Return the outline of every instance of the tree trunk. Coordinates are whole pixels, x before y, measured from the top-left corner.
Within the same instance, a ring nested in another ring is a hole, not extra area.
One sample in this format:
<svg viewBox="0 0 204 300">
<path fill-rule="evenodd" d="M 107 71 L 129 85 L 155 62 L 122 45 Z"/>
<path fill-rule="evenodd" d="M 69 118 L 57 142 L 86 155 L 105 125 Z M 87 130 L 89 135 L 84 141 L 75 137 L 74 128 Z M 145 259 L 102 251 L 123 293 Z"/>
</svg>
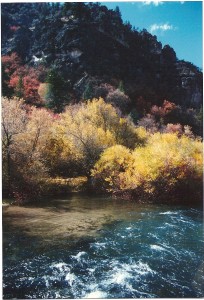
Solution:
<svg viewBox="0 0 204 300">
<path fill-rule="evenodd" d="M 7 168 L 8 184 L 8 196 L 10 196 L 11 192 L 11 159 L 9 146 L 8 145 L 7 152 Z"/>
</svg>

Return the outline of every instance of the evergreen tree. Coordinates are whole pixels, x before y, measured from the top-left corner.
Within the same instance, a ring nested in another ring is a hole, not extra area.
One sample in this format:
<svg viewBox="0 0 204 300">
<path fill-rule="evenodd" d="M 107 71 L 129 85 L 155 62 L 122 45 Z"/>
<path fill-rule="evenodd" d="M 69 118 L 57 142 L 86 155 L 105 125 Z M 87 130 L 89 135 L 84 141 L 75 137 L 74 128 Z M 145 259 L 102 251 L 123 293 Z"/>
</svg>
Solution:
<svg viewBox="0 0 204 300">
<path fill-rule="evenodd" d="M 83 95 L 83 99 L 86 100 L 93 98 L 93 89 L 92 85 L 88 82 L 85 88 Z"/>
<path fill-rule="evenodd" d="M 121 80 L 119 83 L 118 89 L 122 92 L 125 93 L 123 81 Z"/>
<path fill-rule="evenodd" d="M 23 98 L 24 92 L 23 78 L 22 75 L 20 75 L 16 90 L 16 96 L 19 98 Z"/>
<path fill-rule="evenodd" d="M 13 93 L 13 90 L 10 86 L 9 88 L 8 82 L 9 84 L 9 79 L 10 79 L 8 74 L 5 70 L 5 67 L 2 63 L 2 74 L 1 72 L 2 78 L 2 95 L 4 96 L 11 97 Z"/>
<path fill-rule="evenodd" d="M 115 12 L 117 16 L 117 17 L 121 19 L 121 14 L 120 10 L 118 6 L 116 6 L 115 11 Z"/>
<path fill-rule="evenodd" d="M 49 101 L 47 105 L 49 108 L 54 109 L 54 111 L 59 113 L 60 112 L 63 110 L 63 93 L 64 81 L 60 74 L 54 69 L 54 68 L 50 70 L 47 75 L 46 82 L 49 83 L 49 87 L 48 96 Z"/>
</svg>

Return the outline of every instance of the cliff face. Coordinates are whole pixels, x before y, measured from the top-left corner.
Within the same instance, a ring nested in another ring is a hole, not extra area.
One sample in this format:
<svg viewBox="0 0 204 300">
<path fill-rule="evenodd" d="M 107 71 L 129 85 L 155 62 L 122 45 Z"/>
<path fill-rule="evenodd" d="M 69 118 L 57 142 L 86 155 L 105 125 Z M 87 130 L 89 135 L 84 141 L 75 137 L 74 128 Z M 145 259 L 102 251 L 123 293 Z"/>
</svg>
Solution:
<svg viewBox="0 0 204 300">
<path fill-rule="evenodd" d="M 167 99 L 177 104 L 187 107 L 199 108 L 202 104 L 202 73 L 195 66 L 188 62 L 178 60 L 173 49 L 167 45 L 163 47 L 157 40 L 156 36 L 153 36 L 145 30 L 139 32 L 133 29 L 130 24 L 123 24 L 119 11 L 108 10 L 105 6 L 92 3 L 86 5 L 82 3 L 68 3 L 63 6 L 58 4 L 38 3 L 28 4 L 2 4 L 2 56 L 16 51 L 27 65 L 35 65 L 43 62 L 48 67 L 53 66 L 64 79 L 68 90 L 77 98 L 81 98 L 88 83 L 98 85 L 102 83 L 107 83 L 117 86 L 121 80 L 124 85 L 126 94 L 130 97 L 133 106 L 138 97 L 142 97 L 153 104 L 161 104 L 163 100 Z"/>
<path fill-rule="evenodd" d="M 193 107 L 199 107 L 199 106 L 202 102 L 202 73 L 197 70 L 197 68 L 188 62 L 182 61 L 178 61 L 177 64 L 177 69 L 179 73 L 179 75 L 181 79 L 181 86 L 184 92 L 184 95 L 182 100 L 182 104 L 187 105 Z"/>
</svg>

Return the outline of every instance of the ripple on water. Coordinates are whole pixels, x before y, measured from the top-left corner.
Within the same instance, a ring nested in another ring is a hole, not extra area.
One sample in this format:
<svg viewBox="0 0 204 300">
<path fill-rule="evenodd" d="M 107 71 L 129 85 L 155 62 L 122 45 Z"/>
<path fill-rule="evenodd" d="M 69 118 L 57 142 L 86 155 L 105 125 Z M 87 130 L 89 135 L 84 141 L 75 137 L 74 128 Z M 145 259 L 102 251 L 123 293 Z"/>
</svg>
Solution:
<svg viewBox="0 0 204 300">
<path fill-rule="evenodd" d="M 167 211 L 165 212 L 161 212 L 160 215 L 178 215 L 179 212 L 171 211 Z"/>
</svg>

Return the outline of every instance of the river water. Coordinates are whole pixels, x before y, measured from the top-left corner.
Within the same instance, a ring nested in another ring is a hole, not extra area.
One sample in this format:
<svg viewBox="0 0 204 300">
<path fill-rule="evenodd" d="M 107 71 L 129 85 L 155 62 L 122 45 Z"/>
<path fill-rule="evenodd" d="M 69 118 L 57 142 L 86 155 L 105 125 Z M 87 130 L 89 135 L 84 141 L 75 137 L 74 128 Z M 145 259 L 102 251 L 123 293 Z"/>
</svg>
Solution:
<svg viewBox="0 0 204 300">
<path fill-rule="evenodd" d="M 160 205 L 141 204 L 102 197 L 95 197 L 75 195 L 62 199 L 57 199 L 41 204 L 25 207 L 3 206 L 3 289 L 4 299 L 18 298 L 22 299 L 37 298 L 168 298 L 204 297 L 204 263 L 203 214 L 201 209 L 193 207 Z"/>
</svg>

